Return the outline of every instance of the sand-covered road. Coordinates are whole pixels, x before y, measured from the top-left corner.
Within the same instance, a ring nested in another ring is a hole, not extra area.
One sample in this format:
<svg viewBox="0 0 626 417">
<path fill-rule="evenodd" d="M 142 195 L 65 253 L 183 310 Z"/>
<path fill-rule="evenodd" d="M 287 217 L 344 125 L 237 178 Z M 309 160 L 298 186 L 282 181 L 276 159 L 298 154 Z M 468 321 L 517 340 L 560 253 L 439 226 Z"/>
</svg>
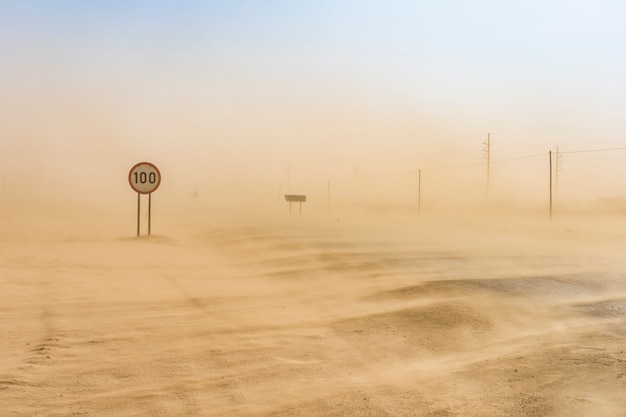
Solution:
<svg viewBox="0 0 626 417">
<path fill-rule="evenodd" d="M 550 226 L 546 230 L 500 229 L 481 234 L 470 228 L 442 233 L 417 225 L 380 228 L 304 223 L 182 226 L 166 236 L 136 239 L 118 236 L 114 233 L 59 235 L 51 233 L 21 235 L 5 222 L 0 247 L 0 416 L 9 416 L 593 416 L 626 416 L 626 274 L 621 259 L 626 239 L 617 233 L 606 239 L 593 234 Z"/>
</svg>

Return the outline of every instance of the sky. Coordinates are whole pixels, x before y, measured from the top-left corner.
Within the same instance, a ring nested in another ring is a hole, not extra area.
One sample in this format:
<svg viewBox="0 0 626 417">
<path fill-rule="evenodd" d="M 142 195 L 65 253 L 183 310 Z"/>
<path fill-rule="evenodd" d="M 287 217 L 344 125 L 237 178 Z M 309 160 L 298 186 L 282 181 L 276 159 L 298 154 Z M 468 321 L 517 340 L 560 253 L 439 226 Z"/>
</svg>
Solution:
<svg viewBox="0 0 626 417">
<path fill-rule="evenodd" d="M 0 5 L 0 170 L 5 200 L 22 191 L 96 196 L 98 191 L 124 199 L 131 190 L 123 181 L 132 165 L 145 159 L 158 164 L 164 176 L 163 185 L 172 196 L 196 193 L 227 198 L 243 194 L 246 188 L 265 195 L 287 192 L 323 193 L 327 183 L 377 185 L 395 195 L 406 193 L 377 178 L 395 178 L 397 187 L 413 187 L 417 170 L 460 192 L 470 183 L 484 184 L 483 142 L 490 133 L 492 162 L 562 150 L 562 193 L 579 191 L 583 183 L 595 196 L 621 196 L 626 190 L 623 168 L 626 152 L 565 153 L 626 147 L 626 25 L 626 3 L 619 1 L 357 1 L 353 0 L 319 1 L 21 1 L 1 0 Z M 530 193 L 545 177 L 543 156 L 492 166 L 493 186 L 512 195 L 518 189 Z M 457 166 L 476 166 L 463 172 Z"/>
</svg>

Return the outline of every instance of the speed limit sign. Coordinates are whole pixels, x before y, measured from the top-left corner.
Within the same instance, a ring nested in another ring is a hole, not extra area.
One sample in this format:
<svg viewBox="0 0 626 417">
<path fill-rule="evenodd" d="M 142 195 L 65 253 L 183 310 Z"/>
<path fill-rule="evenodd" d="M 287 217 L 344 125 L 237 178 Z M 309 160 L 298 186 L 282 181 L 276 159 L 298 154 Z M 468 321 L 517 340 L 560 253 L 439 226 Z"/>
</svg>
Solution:
<svg viewBox="0 0 626 417">
<path fill-rule="evenodd" d="M 159 187 L 161 180 L 160 170 L 153 164 L 149 162 L 140 162 L 133 166 L 130 171 L 128 177 L 131 188 L 138 193 L 143 194 L 149 194 L 155 191 Z"/>
<path fill-rule="evenodd" d="M 149 162 L 141 162 L 134 165 L 131 169 L 128 175 L 128 179 L 131 187 L 137 194 L 137 236 L 140 237 L 141 201 L 141 194 L 148 194 L 148 235 L 151 235 L 151 219 L 152 193 L 159 187 L 161 180 L 160 170 L 153 164 Z"/>
</svg>

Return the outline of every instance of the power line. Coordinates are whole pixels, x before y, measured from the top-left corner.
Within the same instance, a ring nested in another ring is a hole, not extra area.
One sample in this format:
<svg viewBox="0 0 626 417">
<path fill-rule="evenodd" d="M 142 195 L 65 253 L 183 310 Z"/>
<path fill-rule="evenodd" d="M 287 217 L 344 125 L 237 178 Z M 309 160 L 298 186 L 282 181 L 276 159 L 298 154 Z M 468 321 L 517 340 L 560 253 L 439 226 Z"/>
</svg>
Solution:
<svg viewBox="0 0 626 417">
<path fill-rule="evenodd" d="M 436 168 L 424 169 L 423 171 L 433 172 L 434 171 L 438 171 L 453 170 L 462 168 L 473 167 L 482 166 L 485 164 L 483 163 L 473 163 L 471 164 L 460 165 Z"/>
<path fill-rule="evenodd" d="M 411 170 L 407 171 L 384 175 L 365 178 L 355 179 L 354 182 L 364 182 L 409 175 L 413 175 L 419 172 L 418 170 Z M 626 147 L 617 147 L 611 148 L 586 150 L 566 151 L 559 151 L 556 158 L 560 158 L 564 154 L 587 153 L 617 151 L 625 151 Z M 446 171 L 473 167 L 484 166 L 484 163 L 470 163 L 472 164 L 467 164 L 451 166 L 446 166 L 437 168 L 423 169 L 420 171 L 427 172 Z M 536 158 L 545 156 L 545 152 L 522 156 L 492 161 L 489 161 L 490 164 L 503 163 Z"/>
<path fill-rule="evenodd" d="M 411 170 L 409 171 L 399 172 L 391 174 L 384 175 L 357 179 L 354 181 L 360 182 L 376 180 L 415 174 L 419 172 L 419 170 Z M 431 172 L 453 170 L 472 167 L 484 166 L 484 163 L 470 163 L 472 164 L 467 164 L 435 168 L 425 169 L 421 169 L 422 172 Z M 512 158 L 499 160 L 495 161 L 491 161 L 491 163 L 501 163 L 520 160 L 527 159 L 536 158 L 541 156 L 545 156 L 545 152 L 539 154 L 535 154 Z"/>
<path fill-rule="evenodd" d="M 403 176 L 413 174 L 419 171 L 415 170 L 410 170 L 412 171 L 407 171 L 391 174 L 372 177 L 370 177 L 354 179 L 353 182 L 361 182 L 370 181 L 389 178 Z M 342 182 L 349 182 L 347 181 L 339 181 Z"/>
<path fill-rule="evenodd" d="M 430 171 L 428 172 L 437 171 L 450 170 L 463 168 L 472 167 L 483 166 L 485 163 L 475 163 L 455 166 L 427 169 L 423 171 Z M 535 158 L 542 156 L 545 156 L 545 152 L 541 152 L 543 153 L 529 155 L 518 157 L 499 160 L 494 161 L 490 161 L 491 164 L 497 163 L 501 163 L 519 160 Z"/>
<path fill-rule="evenodd" d="M 567 151 L 561 151 L 560 153 L 564 154 L 585 153 L 602 152 L 613 151 L 617 151 L 626 150 L 626 147 L 617 147 L 615 148 L 596 149 L 588 150 Z"/>
<path fill-rule="evenodd" d="M 524 156 L 494 161 L 490 162 L 493 164 L 494 163 L 500 163 L 513 161 L 527 159 L 536 158 L 540 156 L 545 156 L 545 152 L 541 152 L 543 153 L 528 155 Z"/>
</svg>

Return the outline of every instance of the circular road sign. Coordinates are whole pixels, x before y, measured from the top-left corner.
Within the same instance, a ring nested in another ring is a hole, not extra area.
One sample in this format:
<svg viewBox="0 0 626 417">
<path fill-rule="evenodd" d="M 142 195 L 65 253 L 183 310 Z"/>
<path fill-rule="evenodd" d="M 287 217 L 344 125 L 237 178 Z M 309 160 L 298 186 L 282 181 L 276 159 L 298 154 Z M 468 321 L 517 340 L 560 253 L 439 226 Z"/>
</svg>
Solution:
<svg viewBox="0 0 626 417">
<path fill-rule="evenodd" d="M 128 177 L 131 188 L 135 191 L 141 194 L 149 194 L 155 191 L 159 187 L 161 180 L 160 170 L 153 164 L 149 162 L 140 162 L 133 166 L 130 171 Z"/>
</svg>

